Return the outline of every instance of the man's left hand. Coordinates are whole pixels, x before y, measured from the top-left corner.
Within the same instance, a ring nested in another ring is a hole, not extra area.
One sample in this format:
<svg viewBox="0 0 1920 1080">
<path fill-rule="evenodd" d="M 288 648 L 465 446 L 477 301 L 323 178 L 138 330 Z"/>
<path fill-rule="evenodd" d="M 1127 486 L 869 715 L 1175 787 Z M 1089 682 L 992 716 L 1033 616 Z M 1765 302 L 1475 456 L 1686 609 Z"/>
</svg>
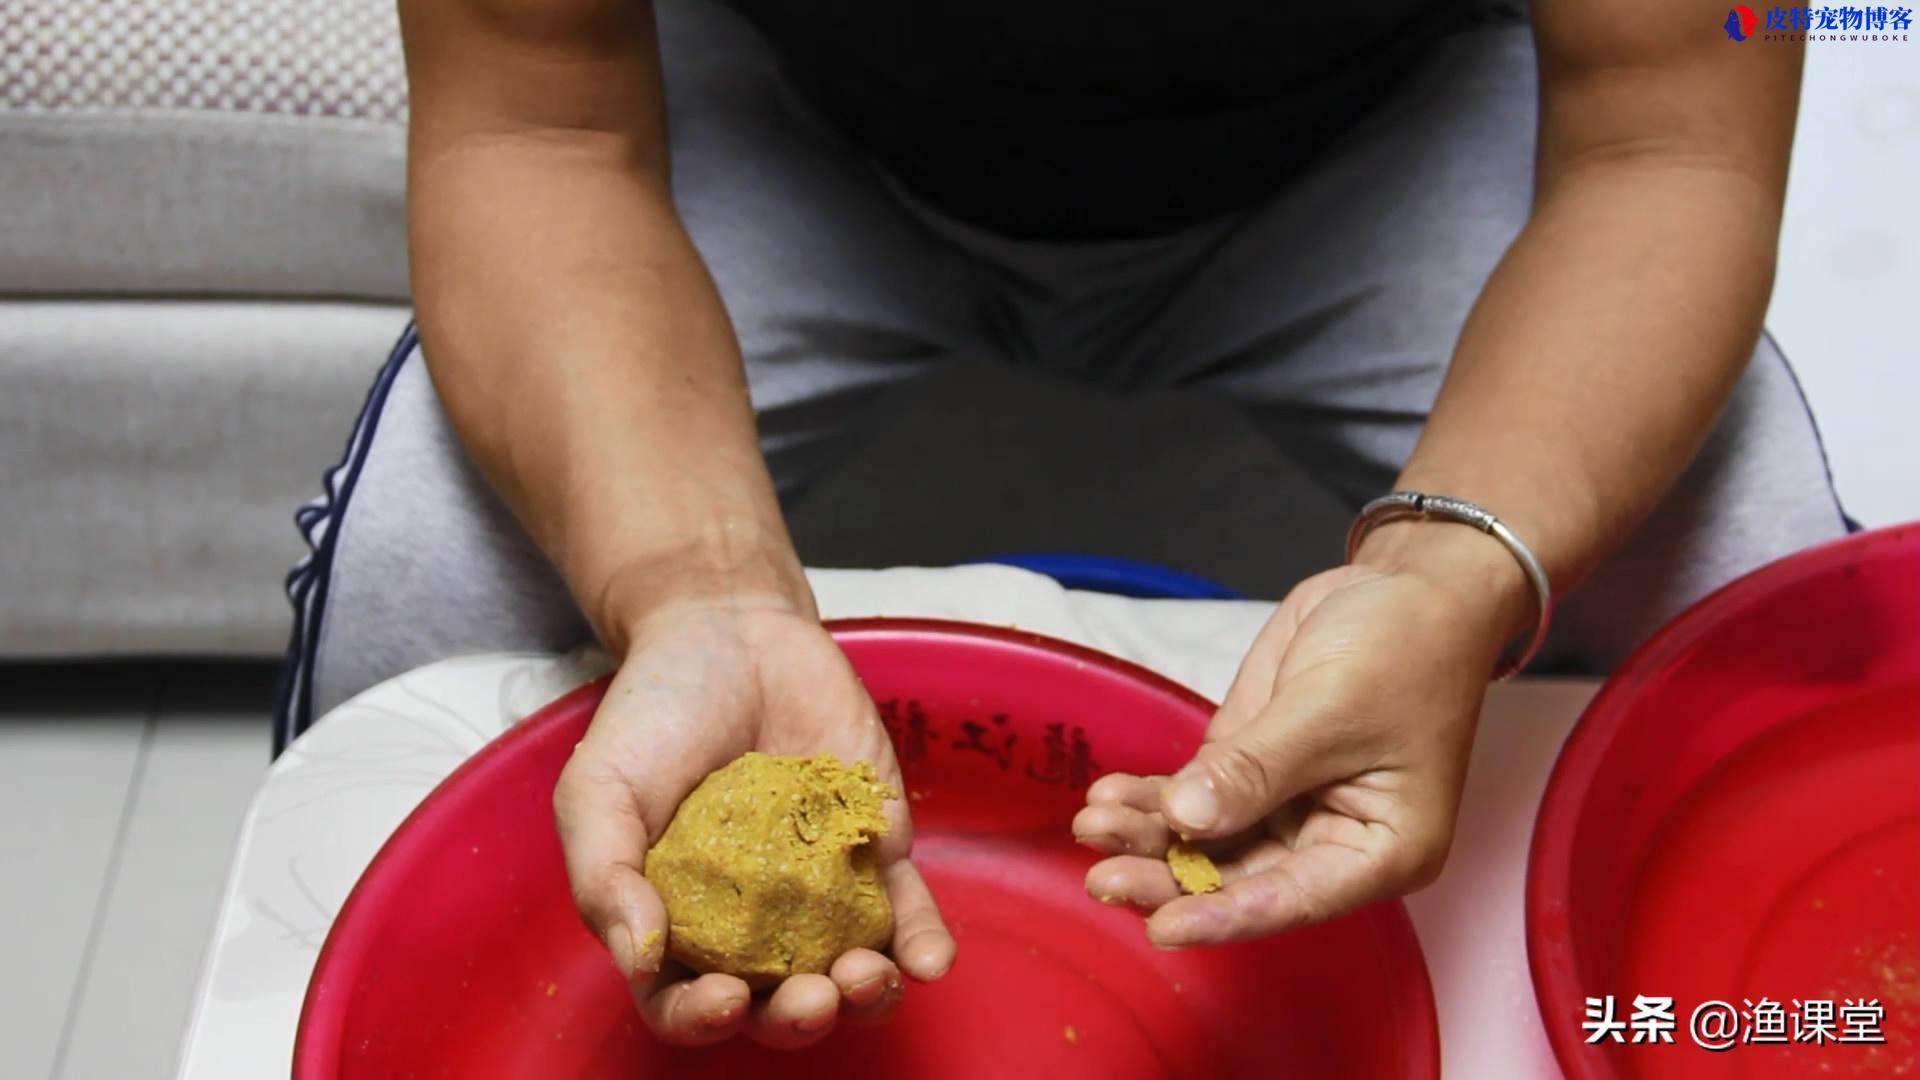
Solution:
<svg viewBox="0 0 1920 1080">
<path fill-rule="evenodd" d="M 1158 946 L 1230 943 L 1332 918 L 1370 902 L 1406 894 L 1435 880 L 1448 852 L 1482 697 L 1507 630 L 1496 604 L 1428 571 L 1353 565 L 1327 571 L 1302 583 L 1282 602 L 1257 638 L 1193 761 L 1170 778 L 1109 775 L 1095 783 L 1073 825 L 1078 840 L 1110 855 L 1086 876 L 1090 895 L 1107 902 L 1127 902 L 1152 910 L 1147 933 Z M 1182 896 L 1163 857 L 1175 835 L 1191 839 L 1219 860 L 1225 887 L 1207 895 Z M 1488 537 L 1453 535 L 1492 547 Z"/>
</svg>

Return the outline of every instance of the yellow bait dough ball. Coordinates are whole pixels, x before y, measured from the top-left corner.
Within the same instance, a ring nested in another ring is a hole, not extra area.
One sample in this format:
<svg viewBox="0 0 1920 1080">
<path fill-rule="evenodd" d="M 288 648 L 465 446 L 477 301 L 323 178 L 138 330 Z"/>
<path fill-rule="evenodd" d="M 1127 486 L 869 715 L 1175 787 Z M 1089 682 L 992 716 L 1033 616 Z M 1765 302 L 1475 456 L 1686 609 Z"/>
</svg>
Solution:
<svg viewBox="0 0 1920 1080">
<path fill-rule="evenodd" d="M 883 803 L 898 794 L 880 781 L 870 762 L 847 765 L 829 753 L 806 758 L 750 752 L 707 777 L 682 803 L 664 833 L 645 859 L 644 874 L 660 894 L 669 915 L 668 953 L 698 971 L 737 975 L 755 987 L 769 986 L 794 973 L 825 973 L 840 955 L 853 948 L 885 949 L 892 936 L 892 913 L 871 842 L 888 832 Z"/>
</svg>

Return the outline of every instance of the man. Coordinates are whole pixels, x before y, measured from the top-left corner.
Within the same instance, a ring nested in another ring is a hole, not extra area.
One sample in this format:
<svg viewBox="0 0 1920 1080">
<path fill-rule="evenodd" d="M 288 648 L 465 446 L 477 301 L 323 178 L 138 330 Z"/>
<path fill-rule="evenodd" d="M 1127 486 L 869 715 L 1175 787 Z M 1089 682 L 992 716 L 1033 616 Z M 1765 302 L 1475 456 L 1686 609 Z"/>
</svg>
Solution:
<svg viewBox="0 0 1920 1080">
<path fill-rule="evenodd" d="M 888 1012 L 908 977 L 938 978 L 955 948 L 912 862 L 905 805 L 882 854 L 899 927 L 889 956 L 859 950 L 756 1001 L 736 978 L 661 979 L 663 910 L 639 869 L 681 797 L 708 772 L 748 749 L 867 758 L 897 778 L 887 737 L 847 663 L 820 627 L 778 501 L 811 477 L 876 391 L 943 361 L 1030 364 L 1116 388 L 1176 384 L 1231 397 L 1354 507 L 1395 487 L 1466 500 L 1499 516 L 1513 542 L 1433 517 L 1376 521 L 1349 561 L 1295 587 L 1253 647 L 1197 759 L 1172 780 L 1113 776 L 1096 783 L 1075 832 L 1113 857 L 1091 871 L 1090 891 L 1151 907 L 1154 941 L 1184 947 L 1277 932 L 1422 886 L 1443 865 L 1483 689 L 1504 648 L 1555 613 L 1555 657 L 1603 667 L 1685 603 L 1764 561 L 1844 532 L 1814 431 L 1782 359 L 1762 338 L 1801 68 L 1797 45 L 1729 40 L 1721 8 L 1691 0 L 1539 0 L 1531 13 L 1484 2 L 1396 0 L 1347 16 L 1294 4 L 896 4 L 776 0 L 402 0 L 412 99 L 410 207 L 419 332 L 396 348 L 324 501 L 302 514 L 317 554 L 293 578 L 298 620 L 284 724 L 289 732 L 372 681 L 444 655 L 477 649 L 563 648 L 597 634 L 621 669 L 554 800 L 576 898 L 665 1039 L 702 1044 L 738 1034 L 789 1047 Z M 1170 830 L 1239 844 L 1221 893 L 1179 899 L 1161 861 Z"/>
</svg>

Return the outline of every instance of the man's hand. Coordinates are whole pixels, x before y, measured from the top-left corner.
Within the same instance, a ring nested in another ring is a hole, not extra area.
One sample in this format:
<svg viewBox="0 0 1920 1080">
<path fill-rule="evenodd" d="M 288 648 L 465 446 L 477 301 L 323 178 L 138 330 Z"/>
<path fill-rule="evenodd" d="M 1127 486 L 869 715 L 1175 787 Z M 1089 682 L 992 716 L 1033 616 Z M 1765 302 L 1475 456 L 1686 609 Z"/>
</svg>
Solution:
<svg viewBox="0 0 1920 1080">
<path fill-rule="evenodd" d="M 555 808 L 575 899 L 630 981 L 644 1017 L 658 1035 L 671 1042 L 706 1045 L 742 1032 L 771 1047 L 799 1047 L 824 1037 L 842 1015 L 851 1022 L 875 1021 L 890 1012 L 901 996 L 901 972 L 920 980 L 936 979 L 951 966 L 956 948 L 922 879 L 907 858 L 913 833 L 904 801 L 888 802 L 890 830 L 878 847 L 896 924 L 892 959 L 870 950 L 851 950 L 826 974 L 795 975 L 756 1003 L 743 980 L 715 973 L 694 978 L 663 964 L 669 920 L 658 894 L 642 876 L 645 853 L 666 828 L 682 799 L 710 773 L 750 750 L 784 754 L 834 753 L 843 759 L 871 761 L 884 781 L 901 788 L 898 767 L 875 708 L 843 655 L 816 619 L 779 597 L 734 596 L 716 600 L 677 601 L 655 609 L 634 630 L 618 674 L 555 790 Z"/>
<path fill-rule="evenodd" d="M 1265 935 L 1337 916 L 1367 903 L 1417 890 L 1437 877 L 1447 854 L 1482 697 L 1524 584 L 1509 556 L 1492 540 L 1455 525 L 1424 526 L 1453 532 L 1427 535 L 1481 563 L 1488 589 L 1471 573 L 1441 574 L 1387 557 L 1322 573 L 1295 587 L 1258 636 L 1194 760 L 1171 779 L 1110 775 L 1096 782 L 1073 826 L 1080 841 L 1114 856 L 1093 866 L 1086 883 L 1093 897 L 1155 909 L 1147 928 L 1154 943 L 1167 947 L 1222 943 Z M 1162 856 L 1177 833 L 1222 858 L 1223 890 L 1182 897 Z"/>
<path fill-rule="evenodd" d="M 898 770 L 870 699 L 816 617 L 761 452 L 739 350 L 726 309 L 672 202 L 658 46 L 650 3 L 627 0 L 401 0 L 400 12 L 410 80 L 409 225 L 420 327 L 435 387 L 474 462 L 566 580 L 600 638 L 623 664 L 555 793 L 556 813 L 577 904 L 632 982 L 646 1020 L 667 1041 L 704 1044 L 744 1031 L 769 1046 L 799 1046 L 823 1036 L 838 1018 L 877 1019 L 898 1001 L 901 974 L 934 979 L 949 967 L 955 950 L 924 884 L 906 859 L 912 832 L 904 804 L 891 803 L 892 832 L 880 846 L 895 917 L 894 960 L 864 949 L 842 956 L 829 975 L 798 975 L 754 1005 L 742 980 L 712 974 L 689 981 L 661 970 L 669 923 L 659 898 L 642 876 L 645 854 L 688 793 L 709 774 L 748 750 L 866 759 L 897 786 Z"/>
</svg>

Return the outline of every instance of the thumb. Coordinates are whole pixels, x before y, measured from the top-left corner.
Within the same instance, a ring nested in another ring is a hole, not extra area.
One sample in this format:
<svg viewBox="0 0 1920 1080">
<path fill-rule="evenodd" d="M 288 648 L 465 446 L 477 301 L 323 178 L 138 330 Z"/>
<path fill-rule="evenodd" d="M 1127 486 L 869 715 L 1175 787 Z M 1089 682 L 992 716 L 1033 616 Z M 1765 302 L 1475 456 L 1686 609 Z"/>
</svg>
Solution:
<svg viewBox="0 0 1920 1080">
<path fill-rule="evenodd" d="M 1329 698 L 1311 693 L 1311 688 L 1283 685 L 1275 696 L 1252 720 L 1224 734 L 1211 733 L 1194 758 L 1161 788 L 1162 813 L 1170 826 L 1184 837 L 1198 839 L 1225 837 L 1252 827 L 1297 796 L 1350 773 L 1339 737 L 1338 710 Z"/>
<path fill-rule="evenodd" d="M 601 939 L 625 978 L 644 982 L 660 969 L 668 925 L 664 903 L 641 874 L 644 854 L 650 844 L 647 826 L 632 789 L 617 772 L 598 767 L 591 756 L 577 751 L 562 773 L 554 793 L 554 810 L 573 898 L 588 927 Z"/>
</svg>

